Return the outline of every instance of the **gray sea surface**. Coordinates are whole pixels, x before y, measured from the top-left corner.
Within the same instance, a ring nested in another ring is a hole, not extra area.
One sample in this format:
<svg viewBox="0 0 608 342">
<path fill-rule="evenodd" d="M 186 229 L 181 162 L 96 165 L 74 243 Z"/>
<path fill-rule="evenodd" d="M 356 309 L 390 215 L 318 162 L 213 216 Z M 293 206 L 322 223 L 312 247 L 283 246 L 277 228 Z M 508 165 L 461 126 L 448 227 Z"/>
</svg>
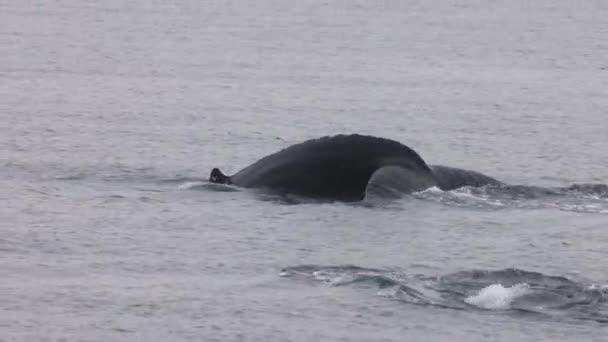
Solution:
<svg viewBox="0 0 608 342">
<path fill-rule="evenodd" d="M 28 1 L 2 0 L 0 12 L 0 341 L 608 341 L 608 1 L 585 1 L 221 1 Z M 213 166 L 232 174 L 267 154 L 304 140 L 339 133 L 363 133 L 395 139 L 414 149 L 429 163 L 477 170 L 515 186 L 456 189 L 447 193 L 434 188 L 377 205 L 285 201 L 259 192 L 207 184 Z"/>
</svg>

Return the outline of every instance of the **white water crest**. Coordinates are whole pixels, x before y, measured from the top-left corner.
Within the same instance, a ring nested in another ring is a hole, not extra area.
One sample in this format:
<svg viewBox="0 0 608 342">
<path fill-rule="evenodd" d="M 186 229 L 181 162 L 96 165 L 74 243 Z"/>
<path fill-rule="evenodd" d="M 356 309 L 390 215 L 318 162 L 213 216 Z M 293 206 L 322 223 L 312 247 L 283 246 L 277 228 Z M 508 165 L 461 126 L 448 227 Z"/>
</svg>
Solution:
<svg viewBox="0 0 608 342">
<path fill-rule="evenodd" d="M 513 301 L 517 298 L 530 293 L 529 285 L 525 283 L 521 283 L 509 287 L 505 287 L 501 284 L 493 284 L 483 288 L 475 295 L 467 297 L 464 301 L 468 304 L 476 306 L 480 308 L 492 310 L 502 310 L 509 309 Z"/>
</svg>

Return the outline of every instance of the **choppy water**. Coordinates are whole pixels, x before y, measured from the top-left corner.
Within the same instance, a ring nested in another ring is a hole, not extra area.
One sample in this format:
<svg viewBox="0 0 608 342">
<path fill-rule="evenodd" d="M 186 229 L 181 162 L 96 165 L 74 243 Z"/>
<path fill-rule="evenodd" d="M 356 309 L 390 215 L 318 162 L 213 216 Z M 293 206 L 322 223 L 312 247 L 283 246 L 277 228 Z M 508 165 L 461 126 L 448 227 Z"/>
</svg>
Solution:
<svg viewBox="0 0 608 342">
<path fill-rule="evenodd" d="M 461 2 L 393 1 L 375 2 L 183 1 L 170 3 L 143 1 L 11 1 L 0 3 L 0 273 L 0 340 L 336 341 L 464 340 L 469 341 L 605 341 L 607 336 L 608 160 L 606 120 L 608 113 L 608 8 L 604 2 L 535 1 Z M 513 185 L 505 187 L 467 188 L 447 192 L 431 189 L 397 200 L 369 205 L 299 202 L 250 191 L 211 186 L 204 181 L 213 166 L 232 173 L 267 154 L 307 138 L 354 131 L 396 139 L 417 150 L 427 162 L 477 170 Z"/>
</svg>

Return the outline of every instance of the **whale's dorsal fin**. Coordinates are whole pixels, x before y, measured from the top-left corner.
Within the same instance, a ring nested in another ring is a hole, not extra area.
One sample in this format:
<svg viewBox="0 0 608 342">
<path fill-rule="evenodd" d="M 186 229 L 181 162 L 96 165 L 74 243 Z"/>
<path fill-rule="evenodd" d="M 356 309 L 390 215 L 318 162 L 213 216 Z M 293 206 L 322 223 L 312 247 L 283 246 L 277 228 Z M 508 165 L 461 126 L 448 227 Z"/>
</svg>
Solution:
<svg viewBox="0 0 608 342">
<path fill-rule="evenodd" d="M 213 183 L 226 184 L 231 184 L 231 182 L 230 177 L 225 175 L 217 168 L 213 168 L 210 175 L 209 180 L 209 181 Z"/>
</svg>

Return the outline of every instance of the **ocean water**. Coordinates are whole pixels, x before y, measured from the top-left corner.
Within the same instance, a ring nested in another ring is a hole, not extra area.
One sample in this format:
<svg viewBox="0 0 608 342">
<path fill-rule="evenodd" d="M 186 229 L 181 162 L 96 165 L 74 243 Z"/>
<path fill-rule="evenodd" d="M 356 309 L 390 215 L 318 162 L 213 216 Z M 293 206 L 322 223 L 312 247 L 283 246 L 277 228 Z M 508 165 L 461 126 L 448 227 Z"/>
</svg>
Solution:
<svg viewBox="0 0 608 342">
<path fill-rule="evenodd" d="M 601 1 L 296 1 L 1 1 L 0 5 L 0 341 L 608 341 L 608 97 L 608 3 Z M 476 170 L 513 185 L 506 187 L 466 188 L 445 192 L 433 188 L 379 205 L 286 202 L 254 191 L 210 186 L 206 180 L 213 166 L 232 174 L 263 156 L 304 140 L 339 133 L 363 133 L 395 139 L 415 149 L 427 162 Z"/>
</svg>

